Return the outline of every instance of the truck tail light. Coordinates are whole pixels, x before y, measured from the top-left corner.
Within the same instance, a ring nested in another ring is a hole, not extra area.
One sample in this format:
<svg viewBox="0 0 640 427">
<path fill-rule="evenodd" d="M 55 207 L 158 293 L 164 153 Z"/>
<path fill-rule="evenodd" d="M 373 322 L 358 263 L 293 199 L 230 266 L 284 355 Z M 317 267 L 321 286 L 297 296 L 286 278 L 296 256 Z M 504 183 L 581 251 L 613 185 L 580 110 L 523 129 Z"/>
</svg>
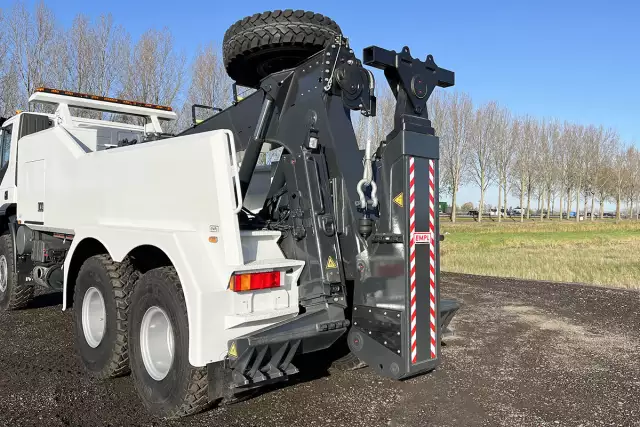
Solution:
<svg viewBox="0 0 640 427">
<path fill-rule="evenodd" d="M 263 289 L 281 287 L 281 271 L 271 271 L 269 272 L 250 273 L 240 274 L 233 274 L 230 279 L 229 285 L 229 289 L 235 292 L 249 291 Z"/>
</svg>

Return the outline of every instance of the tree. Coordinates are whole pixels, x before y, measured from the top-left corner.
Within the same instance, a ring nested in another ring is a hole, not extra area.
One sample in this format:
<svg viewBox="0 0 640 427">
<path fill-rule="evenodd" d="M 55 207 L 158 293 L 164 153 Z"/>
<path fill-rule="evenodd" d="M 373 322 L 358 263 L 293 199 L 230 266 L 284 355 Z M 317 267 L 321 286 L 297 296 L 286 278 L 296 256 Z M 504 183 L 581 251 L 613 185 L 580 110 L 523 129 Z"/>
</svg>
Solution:
<svg viewBox="0 0 640 427">
<path fill-rule="evenodd" d="M 545 185 L 548 197 L 547 200 L 547 211 L 550 215 L 553 213 L 556 196 L 560 195 L 560 212 L 562 212 L 562 186 L 559 181 L 561 180 L 563 163 L 562 146 L 562 132 L 560 124 L 554 120 L 548 123 L 546 127 L 547 148 L 545 160 L 546 175 L 545 176 Z"/>
<path fill-rule="evenodd" d="M 377 96 L 376 115 L 375 120 L 371 121 L 369 131 L 370 138 L 372 139 L 374 149 L 377 148 L 381 141 L 385 140 L 388 135 L 394 127 L 394 123 L 396 100 L 390 89 L 385 86 L 383 90 L 379 91 Z"/>
<path fill-rule="evenodd" d="M 515 195 L 519 198 L 520 216 L 520 221 L 524 222 L 524 199 L 526 191 L 526 181 L 528 166 L 528 158 L 529 152 L 523 132 L 525 118 L 524 120 L 518 118 L 513 121 L 510 132 L 512 140 L 514 141 L 515 147 L 514 179 L 515 181 L 513 186 L 515 191 Z"/>
<path fill-rule="evenodd" d="M 640 187 L 638 181 L 640 177 L 640 152 L 634 147 L 630 147 L 625 154 L 625 161 L 623 165 L 623 172 L 625 177 L 624 194 L 627 203 L 628 211 L 628 217 L 633 217 L 633 208 L 634 204 L 638 199 L 638 194 L 640 191 Z"/>
<path fill-rule="evenodd" d="M 547 204 L 546 211 L 549 214 L 553 181 L 553 145 L 552 147 L 553 140 L 552 136 L 553 128 L 553 123 L 542 122 L 538 129 L 537 147 L 538 163 L 539 167 L 536 170 L 537 174 L 538 190 L 540 205 L 539 209 L 540 221 L 544 221 L 545 211 L 545 199 Z"/>
<path fill-rule="evenodd" d="M 182 127 L 186 127 L 190 125 L 189 120 L 191 116 L 191 105 L 197 104 L 221 108 L 226 108 L 231 104 L 232 98 L 231 92 L 232 82 L 227 75 L 223 64 L 218 54 L 218 51 L 213 44 L 199 48 L 191 66 L 190 87 L 189 85 L 187 100 L 183 107 L 182 119 L 183 119 Z"/>
<path fill-rule="evenodd" d="M 442 91 L 435 91 L 429 99 L 428 108 L 428 115 L 437 136 L 441 139 L 445 136 L 447 119 L 449 119 L 449 110 L 447 102 L 447 99 Z M 439 187 L 441 200 L 448 194 L 450 194 L 450 188 L 446 184 L 443 173 L 439 173 Z"/>
<path fill-rule="evenodd" d="M 462 212 L 466 212 L 470 211 L 474 209 L 474 206 L 472 202 L 465 202 L 461 207 Z"/>
<path fill-rule="evenodd" d="M 128 33 L 120 26 L 114 25 L 112 16 L 108 14 L 100 16 L 95 28 L 95 47 L 96 45 L 94 60 L 96 63 L 94 67 L 95 74 L 93 85 L 96 93 L 105 96 L 120 91 L 123 79 L 118 70 L 125 69 L 129 53 L 130 38 Z"/>
<path fill-rule="evenodd" d="M 535 180 L 538 169 L 539 171 L 538 158 L 538 146 L 539 130 L 538 123 L 532 117 L 526 117 L 523 126 L 523 140 L 526 151 L 523 155 L 525 188 L 527 200 L 526 203 L 526 215 L 527 219 L 530 219 L 531 211 L 531 199 L 536 189 L 535 186 Z"/>
<path fill-rule="evenodd" d="M 625 189 L 627 174 L 628 152 L 631 148 L 627 148 L 617 140 L 615 155 L 614 156 L 616 167 L 614 170 L 614 175 L 612 181 L 612 191 L 615 198 L 616 206 L 616 218 L 619 222 L 621 218 L 621 204 Z"/>
<path fill-rule="evenodd" d="M 599 217 L 602 218 L 604 211 L 604 204 L 608 194 L 609 183 L 612 178 L 610 171 L 611 163 L 614 153 L 615 147 L 615 143 L 618 137 L 616 133 L 613 129 L 600 126 L 594 133 L 594 145 L 590 151 L 591 163 L 589 174 L 591 177 L 591 192 L 592 196 L 591 201 L 591 220 L 594 221 L 595 203 L 596 197 L 599 201 Z"/>
<path fill-rule="evenodd" d="M 493 141 L 492 154 L 492 159 L 498 185 L 498 213 L 503 207 L 506 213 L 506 207 L 507 201 L 506 196 L 509 176 L 515 157 L 514 140 L 510 134 L 511 119 L 510 114 L 506 109 L 499 109 L 496 115 L 496 120 L 495 137 Z M 502 217 L 499 213 L 497 222 L 501 222 Z"/>
<path fill-rule="evenodd" d="M 50 54 L 55 44 L 55 18 L 51 10 L 47 8 L 43 2 L 37 3 L 35 7 L 35 12 L 33 16 L 29 13 L 24 4 L 19 2 L 14 4 L 8 24 L 7 41 L 11 59 L 15 66 L 14 70 L 17 72 L 22 94 L 26 97 L 34 91 L 37 87 L 45 85 L 59 62 Z"/>
<path fill-rule="evenodd" d="M 492 161 L 492 148 L 496 135 L 498 108 L 496 102 L 490 102 L 476 111 L 474 123 L 474 127 L 471 148 L 471 175 L 472 181 L 480 188 L 480 204 L 478 218 L 478 222 L 482 222 L 482 213 L 484 205 L 486 191 L 488 187 L 493 181 L 495 177 L 494 165 Z"/>
<path fill-rule="evenodd" d="M 122 97 L 138 101 L 162 105 L 171 105 L 176 101 L 183 82 L 185 56 L 175 52 L 171 33 L 166 28 L 160 31 L 152 29 L 143 33 L 135 46 L 126 66 L 126 77 L 121 93 Z"/>
<path fill-rule="evenodd" d="M 440 166 L 441 182 L 451 195 L 451 221 L 456 222 L 456 212 L 457 194 L 461 185 L 466 181 L 469 164 L 470 148 L 472 136 L 473 120 L 473 107 L 470 97 L 465 93 L 454 92 L 453 94 L 444 98 L 448 113 L 440 126 L 441 157 Z"/>
</svg>

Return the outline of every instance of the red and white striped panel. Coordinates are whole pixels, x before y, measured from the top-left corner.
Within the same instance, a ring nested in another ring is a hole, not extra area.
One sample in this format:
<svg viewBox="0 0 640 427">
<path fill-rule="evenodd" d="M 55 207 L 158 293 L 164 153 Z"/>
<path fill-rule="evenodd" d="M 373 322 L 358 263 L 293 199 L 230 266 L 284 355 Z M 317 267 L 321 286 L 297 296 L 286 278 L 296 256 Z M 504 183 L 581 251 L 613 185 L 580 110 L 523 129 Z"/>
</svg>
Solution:
<svg viewBox="0 0 640 427">
<path fill-rule="evenodd" d="M 431 339 L 430 348 L 431 358 L 433 359 L 437 357 L 436 320 L 436 303 L 435 280 L 436 273 L 435 254 L 435 246 L 436 242 L 435 229 L 435 215 L 434 211 L 435 201 L 434 163 L 434 160 L 429 160 L 429 221 L 430 243 L 429 247 L 430 255 L 430 327 L 430 333 Z"/>
<path fill-rule="evenodd" d="M 410 242 L 409 246 L 410 260 L 410 299 L 411 297 L 410 307 L 411 331 L 410 335 L 411 353 L 411 359 L 412 363 L 417 363 L 416 320 L 416 272 L 415 253 L 416 249 L 415 238 L 415 182 L 414 173 L 415 169 L 414 162 L 414 158 L 410 156 L 409 161 L 409 230 Z"/>
</svg>

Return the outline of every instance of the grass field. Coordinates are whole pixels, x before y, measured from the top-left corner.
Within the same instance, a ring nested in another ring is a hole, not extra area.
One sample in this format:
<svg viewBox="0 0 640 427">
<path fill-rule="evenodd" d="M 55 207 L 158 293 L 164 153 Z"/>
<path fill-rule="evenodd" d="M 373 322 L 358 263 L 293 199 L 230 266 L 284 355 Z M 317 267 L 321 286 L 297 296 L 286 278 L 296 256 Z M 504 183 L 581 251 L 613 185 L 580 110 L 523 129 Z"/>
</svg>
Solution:
<svg viewBox="0 0 640 427">
<path fill-rule="evenodd" d="M 520 223 L 508 221 L 504 223 L 491 222 L 475 223 L 459 223 L 441 222 L 441 232 L 446 235 L 441 245 L 441 269 L 445 271 L 484 275 L 568 282 L 575 282 L 633 288 L 640 288 L 640 222 L 628 221 L 617 223 L 612 221 L 580 222 L 554 220 L 554 221 Z"/>
</svg>

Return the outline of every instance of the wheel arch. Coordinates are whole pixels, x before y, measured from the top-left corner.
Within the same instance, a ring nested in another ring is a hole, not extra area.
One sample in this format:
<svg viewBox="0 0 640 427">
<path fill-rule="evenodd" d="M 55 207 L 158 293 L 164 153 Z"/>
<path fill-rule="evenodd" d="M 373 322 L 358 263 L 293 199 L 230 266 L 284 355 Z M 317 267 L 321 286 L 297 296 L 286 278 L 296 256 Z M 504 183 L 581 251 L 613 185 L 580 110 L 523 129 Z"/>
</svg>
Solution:
<svg viewBox="0 0 640 427">
<path fill-rule="evenodd" d="M 114 250 L 102 241 L 95 237 L 85 237 L 78 241 L 74 239 L 74 243 L 70 249 L 67 260 L 65 262 L 65 277 L 63 289 L 63 311 L 71 305 L 75 283 L 78 274 L 83 263 L 89 258 L 95 255 L 108 254 L 115 262 L 120 262 L 126 258 L 130 259 L 137 270 L 143 273 L 157 267 L 172 266 L 175 268 L 175 264 L 167 253 L 162 247 L 152 244 L 141 244 L 129 249 L 117 248 L 120 250 Z"/>
<path fill-rule="evenodd" d="M 12 217 L 15 217 L 17 210 L 17 205 L 14 203 L 7 203 L 0 206 L 0 232 L 5 232 L 8 228 Z"/>
<path fill-rule="evenodd" d="M 83 263 L 89 258 L 95 255 L 106 254 L 110 254 L 106 246 L 100 241 L 93 237 L 87 237 L 79 241 L 74 240 L 65 261 L 63 288 L 63 310 L 70 306 L 73 301 L 73 294 L 77 277 Z"/>
</svg>

